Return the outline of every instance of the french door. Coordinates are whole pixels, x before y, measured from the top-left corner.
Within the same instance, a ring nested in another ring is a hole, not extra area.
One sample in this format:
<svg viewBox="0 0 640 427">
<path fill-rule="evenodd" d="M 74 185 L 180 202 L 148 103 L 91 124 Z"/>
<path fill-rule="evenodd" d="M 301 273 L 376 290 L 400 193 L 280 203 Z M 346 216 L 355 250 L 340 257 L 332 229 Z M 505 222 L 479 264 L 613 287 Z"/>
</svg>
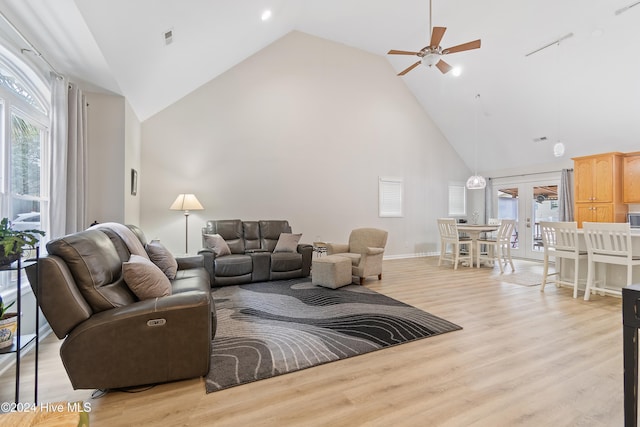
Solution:
<svg viewBox="0 0 640 427">
<path fill-rule="evenodd" d="M 511 240 L 511 246 L 512 256 L 522 258 L 543 260 L 543 249 L 539 221 L 558 221 L 559 216 L 558 191 L 560 178 L 552 176 L 535 176 L 536 180 L 527 181 L 525 176 L 519 180 L 503 178 L 493 180 L 494 202 L 493 210 L 494 216 L 500 219 L 516 219 L 516 225 Z"/>
</svg>

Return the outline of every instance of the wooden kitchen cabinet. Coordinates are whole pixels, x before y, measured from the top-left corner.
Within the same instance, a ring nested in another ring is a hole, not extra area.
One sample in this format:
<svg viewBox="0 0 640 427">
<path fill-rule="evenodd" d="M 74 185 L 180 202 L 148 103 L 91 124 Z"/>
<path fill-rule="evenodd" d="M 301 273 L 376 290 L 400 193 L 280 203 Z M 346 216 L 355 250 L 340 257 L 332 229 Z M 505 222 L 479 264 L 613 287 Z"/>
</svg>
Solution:
<svg viewBox="0 0 640 427">
<path fill-rule="evenodd" d="M 623 200 L 623 163 L 625 156 L 621 153 L 605 153 L 597 155 L 574 158 L 574 181 L 575 219 L 581 229 L 583 221 L 596 222 L 626 222 L 627 207 Z"/>
<path fill-rule="evenodd" d="M 582 221 L 593 222 L 615 222 L 611 220 L 614 217 L 612 204 L 606 203 L 576 203 L 575 217 L 579 227 L 582 227 Z"/>
<path fill-rule="evenodd" d="M 640 152 L 629 153 L 624 157 L 623 166 L 624 175 L 623 184 L 623 199 L 625 203 L 640 203 Z"/>
</svg>

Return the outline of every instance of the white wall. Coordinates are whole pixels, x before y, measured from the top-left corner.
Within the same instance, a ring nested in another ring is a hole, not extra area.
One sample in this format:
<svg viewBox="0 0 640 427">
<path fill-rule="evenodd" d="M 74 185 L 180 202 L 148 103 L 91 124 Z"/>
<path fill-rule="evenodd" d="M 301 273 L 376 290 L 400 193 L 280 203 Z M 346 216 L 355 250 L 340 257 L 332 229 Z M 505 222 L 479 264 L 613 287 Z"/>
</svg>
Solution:
<svg viewBox="0 0 640 427">
<path fill-rule="evenodd" d="M 141 124 L 128 102 L 122 96 L 97 93 L 87 93 L 88 111 L 88 196 L 88 215 L 89 223 L 96 221 L 101 223 L 110 221 L 139 224 L 140 220 L 140 197 L 130 196 L 130 168 L 140 169 L 141 165 L 140 155 L 141 147 Z"/>
<path fill-rule="evenodd" d="M 141 177 L 141 123 L 131 106 L 129 102 L 125 102 L 125 118 L 124 153 L 125 157 L 123 173 L 124 177 L 124 222 L 128 224 L 140 225 L 140 193 L 139 188 L 140 184 L 138 182 L 138 191 L 136 195 L 131 195 L 131 170 L 134 169 L 138 172 L 138 177 Z"/>
<path fill-rule="evenodd" d="M 190 215 L 189 252 L 196 252 L 201 243 L 200 230 L 207 219 L 288 219 L 294 231 L 303 233 L 302 241 L 346 241 L 351 229 L 366 226 L 383 228 L 390 232 L 386 255 L 397 256 L 434 252 L 437 247 L 436 217 L 447 215 L 448 185 L 450 181 L 465 182 L 470 172 L 394 71 L 385 58 L 299 32 L 292 32 L 146 121 L 142 125 L 141 224 L 148 238 L 160 238 L 175 253 L 184 252 L 184 215 L 167 209 L 179 193 L 195 193 L 206 209 Z M 405 187 L 405 218 L 378 218 L 378 176 L 404 177 Z"/>
</svg>

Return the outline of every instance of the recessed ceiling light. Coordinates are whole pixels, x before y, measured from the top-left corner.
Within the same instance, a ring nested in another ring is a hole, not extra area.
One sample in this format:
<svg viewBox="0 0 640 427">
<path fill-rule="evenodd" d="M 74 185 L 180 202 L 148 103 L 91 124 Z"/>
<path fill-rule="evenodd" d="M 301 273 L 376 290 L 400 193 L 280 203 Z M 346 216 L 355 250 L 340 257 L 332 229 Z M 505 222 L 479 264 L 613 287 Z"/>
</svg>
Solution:
<svg viewBox="0 0 640 427">
<path fill-rule="evenodd" d="M 272 15 L 272 14 L 271 10 L 266 10 L 262 13 L 261 18 L 262 21 L 266 21 L 270 19 Z"/>
<path fill-rule="evenodd" d="M 454 67 L 452 70 L 452 75 L 456 77 L 460 76 L 462 71 L 463 70 L 459 67 Z"/>
</svg>

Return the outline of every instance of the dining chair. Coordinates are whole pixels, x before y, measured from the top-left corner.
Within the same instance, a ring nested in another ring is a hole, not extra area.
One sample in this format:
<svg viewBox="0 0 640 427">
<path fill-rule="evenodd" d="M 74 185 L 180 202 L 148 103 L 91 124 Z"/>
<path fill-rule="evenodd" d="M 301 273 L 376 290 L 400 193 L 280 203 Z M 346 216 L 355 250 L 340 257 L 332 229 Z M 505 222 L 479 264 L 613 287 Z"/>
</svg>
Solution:
<svg viewBox="0 0 640 427">
<path fill-rule="evenodd" d="M 511 256 L 511 238 L 515 225 L 515 220 L 506 219 L 502 219 L 496 233 L 495 239 L 491 238 L 478 239 L 476 242 L 476 263 L 479 269 L 481 260 L 485 260 L 498 261 L 501 274 L 504 272 L 503 261 L 505 266 L 509 263 L 513 272 L 515 270 Z M 482 245 L 486 245 L 486 251 L 481 251 Z"/>
<path fill-rule="evenodd" d="M 579 266 L 580 260 L 586 260 L 588 257 L 587 251 L 579 251 L 577 222 L 555 222 L 541 221 L 539 224 L 544 250 L 544 264 L 543 277 L 540 291 L 544 292 L 545 285 L 549 276 L 556 275 L 555 286 L 566 285 L 573 286 L 573 298 L 577 298 L 579 277 Z M 574 270 L 573 281 L 562 280 L 563 275 L 561 269 L 562 259 L 574 260 Z M 555 273 L 549 274 L 549 257 L 555 257 Z"/>
<path fill-rule="evenodd" d="M 460 261 L 468 260 L 470 268 L 473 266 L 473 247 L 471 239 L 468 237 L 461 237 L 458 231 L 456 219 L 450 218 L 438 218 L 437 222 L 441 240 L 441 246 L 440 257 L 438 263 L 439 267 L 443 261 L 452 261 L 455 271 Z M 461 255 L 462 246 L 467 248 L 467 254 Z M 447 251 L 449 246 L 451 246 L 451 252 Z"/>
<path fill-rule="evenodd" d="M 499 226 L 501 223 L 501 219 L 497 218 L 489 218 L 487 221 L 487 225 L 495 225 Z M 494 231 L 490 231 L 485 233 L 484 234 L 484 238 L 493 240 L 496 236 L 496 232 Z"/>
<path fill-rule="evenodd" d="M 605 223 L 583 222 L 583 226 L 588 255 L 588 264 L 587 283 L 584 298 L 584 300 L 589 300 L 591 292 L 599 290 L 602 294 L 609 293 L 620 295 L 621 291 L 606 288 L 606 270 L 604 283 L 600 286 L 597 286 L 593 283 L 597 283 L 594 279 L 596 263 L 604 263 L 609 264 L 622 265 L 627 267 L 627 277 L 626 286 L 632 285 L 633 267 L 640 264 L 640 256 L 634 256 L 632 253 L 632 244 L 630 227 L 629 223 Z"/>
</svg>

